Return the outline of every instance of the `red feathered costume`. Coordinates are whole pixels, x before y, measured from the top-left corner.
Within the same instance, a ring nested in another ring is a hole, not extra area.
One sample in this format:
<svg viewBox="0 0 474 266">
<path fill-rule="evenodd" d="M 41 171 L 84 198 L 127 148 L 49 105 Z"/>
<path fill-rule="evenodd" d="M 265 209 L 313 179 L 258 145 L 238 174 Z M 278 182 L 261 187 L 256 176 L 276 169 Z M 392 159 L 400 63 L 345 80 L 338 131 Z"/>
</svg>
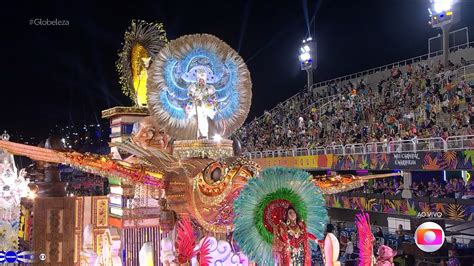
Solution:
<svg viewBox="0 0 474 266">
<path fill-rule="evenodd" d="M 305 223 L 302 221 L 293 226 L 282 222 L 274 228 L 274 233 L 273 250 L 277 264 L 283 266 L 311 266 L 311 255 L 309 243 L 309 240 L 316 240 L 315 236 L 307 232 Z"/>
</svg>

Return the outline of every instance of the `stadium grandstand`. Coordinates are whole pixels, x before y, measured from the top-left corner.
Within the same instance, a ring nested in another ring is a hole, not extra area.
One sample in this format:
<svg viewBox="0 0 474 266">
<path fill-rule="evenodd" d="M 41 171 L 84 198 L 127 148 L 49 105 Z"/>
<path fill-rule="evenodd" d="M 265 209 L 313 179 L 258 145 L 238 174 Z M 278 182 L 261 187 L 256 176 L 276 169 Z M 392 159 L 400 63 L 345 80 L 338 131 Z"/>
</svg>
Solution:
<svg viewBox="0 0 474 266">
<path fill-rule="evenodd" d="M 241 141 L 243 154 L 265 167 L 274 166 L 286 166 L 304 169 L 317 176 L 338 177 L 401 172 L 401 177 L 374 180 L 355 190 L 326 196 L 330 217 L 341 245 L 340 259 L 343 265 L 355 265 L 358 259 L 357 230 L 352 219 L 359 209 L 363 209 L 370 214 L 378 246 L 385 244 L 398 251 L 399 256 L 395 258 L 396 265 L 437 265 L 458 259 L 462 265 L 472 265 L 474 245 L 474 182 L 471 177 L 472 173 L 474 142 L 474 107 L 472 97 L 474 85 L 474 42 L 467 42 L 461 45 L 450 47 L 448 64 L 444 65 L 441 51 L 412 58 L 315 84 L 284 101 L 247 124 L 238 131 L 235 137 Z M 415 247 L 414 231 L 422 221 L 434 221 L 445 229 L 445 247 L 432 254 L 421 252 Z"/>
<path fill-rule="evenodd" d="M 270 157 L 290 154 L 309 155 L 329 152 L 339 154 L 352 153 L 379 152 L 386 149 L 399 150 L 406 147 L 410 148 L 435 149 L 457 148 L 461 145 L 469 144 L 468 135 L 474 134 L 474 128 L 470 128 L 474 121 L 474 110 L 472 102 L 472 89 L 474 85 L 474 41 L 451 49 L 449 66 L 442 65 L 440 54 L 423 55 L 376 68 L 315 84 L 309 90 L 298 93 L 252 121 L 240 129 L 237 136 L 243 144 L 243 150 L 251 157 Z M 416 145 L 400 145 L 412 142 Z"/>
</svg>

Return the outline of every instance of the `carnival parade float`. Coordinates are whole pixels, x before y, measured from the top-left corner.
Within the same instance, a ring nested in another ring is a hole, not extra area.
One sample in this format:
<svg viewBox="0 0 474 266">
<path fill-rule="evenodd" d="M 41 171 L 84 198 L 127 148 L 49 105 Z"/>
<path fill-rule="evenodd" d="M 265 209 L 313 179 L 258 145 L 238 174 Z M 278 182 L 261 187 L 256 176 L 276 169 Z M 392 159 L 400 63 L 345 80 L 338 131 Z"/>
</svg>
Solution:
<svg viewBox="0 0 474 266">
<path fill-rule="evenodd" d="M 337 193 L 362 186 L 365 179 L 354 176 L 312 176 L 305 171 L 283 168 L 262 169 L 254 162 L 238 154 L 238 143 L 231 140 L 232 134 L 244 123 L 249 111 L 252 97 L 251 78 L 243 59 L 231 47 L 215 36 L 207 34 L 195 34 L 168 41 L 162 24 L 133 21 L 125 36 L 124 46 L 119 55 L 117 65 L 123 90 L 134 102 L 134 106 L 113 108 L 103 111 L 102 116 L 111 121 L 110 155 L 83 154 L 61 148 L 52 140 L 42 147 L 35 147 L 0 139 L 0 147 L 5 153 L 30 157 L 36 164 L 29 186 L 37 196 L 23 207 L 32 213 L 30 247 L 36 253 L 45 254 L 47 265 L 246 265 L 254 263 L 261 265 L 311 265 L 310 247 L 317 243 L 324 251 L 326 265 L 338 265 L 338 242 L 324 233 L 328 219 L 323 194 Z M 111 185 L 109 197 L 77 200 L 64 194 L 64 185 L 57 178 L 57 167 L 61 164 L 108 178 Z M 39 216 L 49 222 L 45 225 L 40 225 Z M 38 232 L 45 229 L 44 235 Z"/>
</svg>

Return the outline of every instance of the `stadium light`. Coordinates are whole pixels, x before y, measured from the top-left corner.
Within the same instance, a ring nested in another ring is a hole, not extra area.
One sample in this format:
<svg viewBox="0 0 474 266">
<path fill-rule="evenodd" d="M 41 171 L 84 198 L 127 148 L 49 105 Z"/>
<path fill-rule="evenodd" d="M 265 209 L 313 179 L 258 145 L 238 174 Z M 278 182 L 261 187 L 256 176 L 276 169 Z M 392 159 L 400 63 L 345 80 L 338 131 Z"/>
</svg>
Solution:
<svg viewBox="0 0 474 266">
<path fill-rule="evenodd" d="M 312 37 L 305 38 L 307 39 L 302 40 L 303 45 L 300 48 L 300 52 L 298 57 L 300 64 L 301 70 L 305 71 L 307 72 L 308 80 L 307 86 L 308 90 L 312 88 L 311 87 L 313 83 L 313 71 L 316 67 L 316 65 L 313 61 L 316 55 L 316 44 Z"/>
<path fill-rule="evenodd" d="M 429 24 L 434 28 L 441 28 L 443 35 L 443 49 L 444 65 L 446 66 L 449 61 L 449 31 L 451 26 L 456 23 L 459 19 L 458 13 L 455 9 L 457 0 L 431 0 L 431 7 L 428 11 L 430 16 L 430 20 Z"/>
<path fill-rule="evenodd" d="M 432 3 L 433 8 L 436 13 L 440 13 L 444 11 L 449 11 L 453 7 L 454 1 L 455 0 L 434 0 Z"/>
<path fill-rule="evenodd" d="M 300 54 L 299 58 L 302 63 L 306 61 L 311 60 L 311 56 L 308 52 L 304 52 Z"/>
</svg>

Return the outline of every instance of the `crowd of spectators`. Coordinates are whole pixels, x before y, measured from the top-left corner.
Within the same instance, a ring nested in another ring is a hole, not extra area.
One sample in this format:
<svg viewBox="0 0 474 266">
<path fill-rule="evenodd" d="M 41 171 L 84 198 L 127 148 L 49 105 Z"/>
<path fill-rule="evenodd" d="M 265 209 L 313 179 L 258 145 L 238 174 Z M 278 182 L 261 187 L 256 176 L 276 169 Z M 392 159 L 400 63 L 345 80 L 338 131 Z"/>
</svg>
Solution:
<svg viewBox="0 0 474 266">
<path fill-rule="evenodd" d="M 65 177 L 62 177 L 62 181 L 67 181 L 68 183 L 67 189 L 67 194 L 73 196 L 98 196 L 107 195 L 109 192 L 109 188 L 108 179 L 103 177 L 91 174 L 81 173 L 76 173 L 75 171 L 75 175 L 69 175 Z"/>
<path fill-rule="evenodd" d="M 469 198 L 474 197 L 474 182 L 471 180 L 466 184 L 462 178 L 454 178 L 444 182 L 439 182 L 435 179 L 426 183 L 424 182 L 412 182 L 411 188 L 414 194 L 419 197 L 424 197 L 447 198 L 458 198 L 456 199 L 465 198 Z"/>
<path fill-rule="evenodd" d="M 298 148 L 311 148 L 352 143 L 385 142 L 420 138 L 441 137 L 445 139 L 451 135 L 474 134 L 474 107 L 472 103 L 472 87 L 455 71 L 463 65 L 450 62 L 446 67 L 440 62 L 432 64 L 422 63 L 406 66 L 403 72 L 399 67 L 392 67 L 390 75 L 375 84 L 370 84 L 363 78 L 358 82 L 335 82 L 312 92 L 308 91 L 300 93 L 287 101 L 279 104 L 270 112 L 266 111 L 261 119 L 255 120 L 243 127 L 236 133 L 243 144 L 243 151 L 276 150 Z"/>
<path fill-rule="evenodd" d="M 378 249 L 381 245 L 387 245 L 398 252 L 399 256 L 395 256 L 396 265 L 414 265 L 415 261 L 414 255 L 403 254 L 402 242 L 414 243 L 414 232 L 411 230 L 406 230 L 400 223 L 394 232 L 390 233 L 388 228 L 379 226 L 375 221 L 372 226 L 372 232 L 375 239 L 373 252 L 376 257 Z M 339 259 L 343 265 L 352 265 L 359 257 L 359 235 L 356 226 L 351 223 L 333 221 L 331 226 L 335 228 L 333 232 L 340 244 L 340 255 Z M 460 244 L 455 237 L 445 238 L 445 245 L 441 248 L 447 252 L 448 257 L 439 257 L 438 261 L 443 265 L 463 265 L 459 256 L 461 252 L 466 258 L 466 252 L 469 252 L 468 248 L 473 244 Z M 457 264 L 452 263 L 457 262 Z"/>
<path fill-rule="evenodd" d="M 461 199 L 459 198 L 467 199 L 474 198 L 474 181 L 470 179 L 467 183 L 461 178 L 453 178 L 446 181 L 439 181 L 434 178 L 432 180 L 427 182 L 419 181 L 413 181 L 410 187 L 414 197 L 452 198 Z M 374 180 L 371 184 L 367 183 L 362 187 L 351 191 L 353 192 L 370 193 L 389 195 L 401 195 L 404 188 L 403 181 L 402 179 L 392 178 L 388 178 L 380 180 Z"/>
</svg>

